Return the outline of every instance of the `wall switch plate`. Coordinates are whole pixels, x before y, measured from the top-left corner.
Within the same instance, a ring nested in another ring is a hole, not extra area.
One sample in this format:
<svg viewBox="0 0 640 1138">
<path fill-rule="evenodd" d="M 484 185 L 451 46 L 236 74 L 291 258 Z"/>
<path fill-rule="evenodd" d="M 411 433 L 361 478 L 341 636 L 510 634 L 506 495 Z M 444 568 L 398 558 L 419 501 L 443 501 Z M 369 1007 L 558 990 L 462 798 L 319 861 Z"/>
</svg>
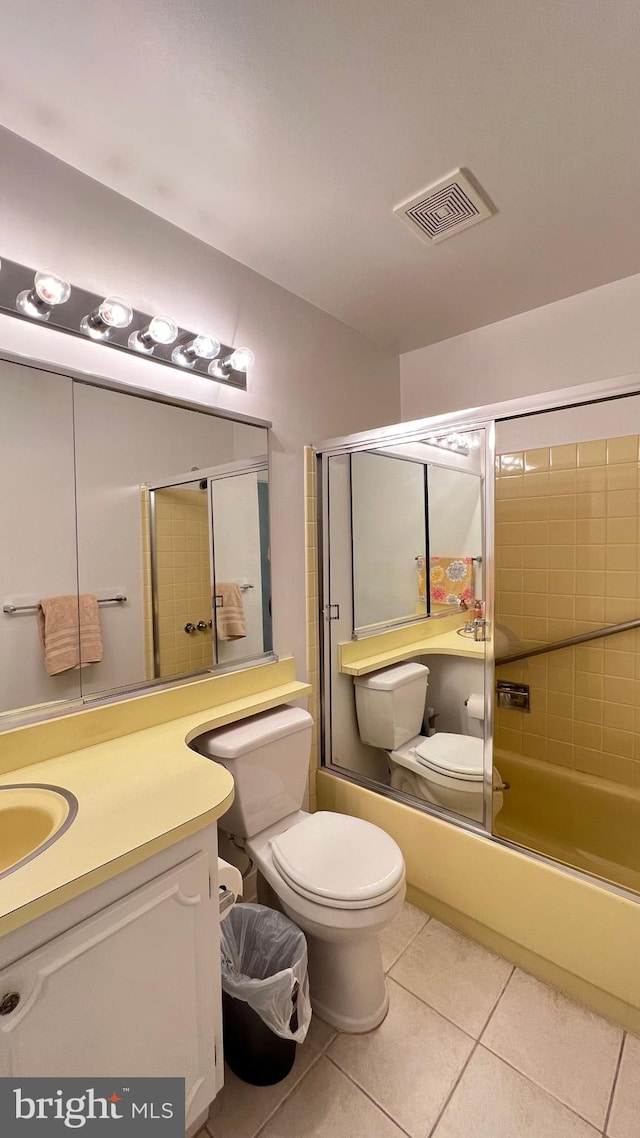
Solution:
<svg viewBox="0 0 640 1138">
<path fill-rule="evenodd" d="M 530 692 L 529 685 L 525 684 L 514 683 L 507 681 L 498 681 L 497 686 L 498 706 L 501 708 L 530 712 Z"/>
</svg>

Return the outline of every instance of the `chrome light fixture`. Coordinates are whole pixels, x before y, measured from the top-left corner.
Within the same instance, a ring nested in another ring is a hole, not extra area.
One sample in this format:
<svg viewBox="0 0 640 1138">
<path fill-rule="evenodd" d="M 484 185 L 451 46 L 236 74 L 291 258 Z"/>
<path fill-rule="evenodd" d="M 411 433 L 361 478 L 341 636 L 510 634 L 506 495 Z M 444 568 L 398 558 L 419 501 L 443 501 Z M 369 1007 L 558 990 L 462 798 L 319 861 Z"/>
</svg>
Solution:
<svg viewBox="0 0 640 1138">
<path fill-rule="evenodd" d="M 39 270 L 35 274 L 33 287 L 20 292 L 16 299 L 16 307 L 23 315 L 43 321 L 48 320 L 55 306 L 65 303 L 71 294 L 71 286 L 69 282 L 57 275 L 48 271 Z"/>
<path fill-rule="evenodd" d="M 133 310 L 121 297 L 111 296 L 106 298 L 83 319 L 80 324 L 80 329 L 92 339 L 104 341 L 108 339 L 112 330 L 127 328 L 133 318 Z"/>
<path fill-rule="evenodd" d="M 221 359 L 216 359 L 209 365 L 208 372 L 213 378 L 224 379 L 228 377 L 232 371 L 242 372 L 245 373 L 250 366 L 254 363 L 254 354 L 249 348 L 241 347 L 236 349 L 229 355 Z"/>
<path fill-rule="evenodd" d="M 68 281 L 52 271 L 42 270 L 2 257 L 0 261 L 0 313 L 16 318 L 33 320 L 58 332 L 82 339 L 87 338 L 109 350 L 130 353 L 134 351 L 154 365 L 180 370 L 183 375 L 205 378 L 247 391 L 247 370 L 253 362 L 253 353 L 247 348 L 236 348 L 219 341 L 216 336 L 180 325 L 170 316 L 150 313 L 116 294 L 105 297 Z"/>
<path fill-rule="evenodd" d="M 178 326 L 170 316 L 154 316 L 147 326 L 141 330 L 131 334 L 128 342 L 130 347 L 137 351 L 148 354 L 153 353 L 155 345 L 170 345 L 178 336 Z"/>
<path fill-rule="evenodd" d="M 215 337 L 205 334 L 199 334 L 185 344 L 177 346 L 173 351 L 171 356 L 172 362 L 186 368 L 193 368 L 198 359 L 210 360 L 217 356 L 222 345 Z"/>
</svg>

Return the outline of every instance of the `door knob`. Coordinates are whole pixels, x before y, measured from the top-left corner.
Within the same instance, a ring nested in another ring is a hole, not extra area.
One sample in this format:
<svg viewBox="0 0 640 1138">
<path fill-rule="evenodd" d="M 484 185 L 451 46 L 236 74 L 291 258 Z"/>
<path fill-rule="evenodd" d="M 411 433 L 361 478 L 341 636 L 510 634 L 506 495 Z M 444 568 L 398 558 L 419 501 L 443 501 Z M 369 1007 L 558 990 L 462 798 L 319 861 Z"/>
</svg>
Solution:
<svg viewBox="0 0 640 1138">
<path fill-rule="evenodd" d="M 5 994 L 0 1000 L 0 1015 L 4 1016 L 9 1014 L 15 1010 L 19 1003 L 21 998 L 19 993 L 15 992 L 11 992 Z"/>
</svg>

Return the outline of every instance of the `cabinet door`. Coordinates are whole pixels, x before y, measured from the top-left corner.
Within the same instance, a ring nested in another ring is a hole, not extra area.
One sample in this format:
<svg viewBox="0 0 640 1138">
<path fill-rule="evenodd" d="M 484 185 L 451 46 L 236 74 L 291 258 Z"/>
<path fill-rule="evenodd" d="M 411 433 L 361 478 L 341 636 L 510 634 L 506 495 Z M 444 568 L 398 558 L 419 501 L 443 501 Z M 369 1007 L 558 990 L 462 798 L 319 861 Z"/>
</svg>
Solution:
<svg viewBox="0 0 640 1138">
<path fill-rule="evenodd" d="M 13 991 L 21 997 L 14 1011 L 0 1018 L 0 1076 L 91 1077 L 166 1076 L 185 1077 L 188 1122 L 205 1110 L 215 1094 L 215 989 L 220 984 L 216 918 L 209 896 L 209 858 L 202 852 L 0 972 L 0 998 Z"/>
</svg>

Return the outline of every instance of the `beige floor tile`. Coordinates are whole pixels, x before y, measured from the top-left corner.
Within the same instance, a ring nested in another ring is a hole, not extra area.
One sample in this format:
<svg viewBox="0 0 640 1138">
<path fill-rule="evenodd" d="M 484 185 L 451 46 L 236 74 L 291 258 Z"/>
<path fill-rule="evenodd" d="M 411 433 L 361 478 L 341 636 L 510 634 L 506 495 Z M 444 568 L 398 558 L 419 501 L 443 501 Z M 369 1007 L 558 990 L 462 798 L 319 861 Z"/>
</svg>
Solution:
<svg viewBox="0 0 640 1138">
<path fill-rule="evenodd" d="M 626 1036 L 619 1073 L 614 1095 L 612 1107 L 606 1133 L 612 1138 L 636 1138 L 640 1133 L 640 1039 L 634 1036 Z"/>
<path fill-rule="evenodd" d="M 335 1031 L 318 1018 L 313 1016 L 306 1041 L 297 1048 L 296 1060 L 292 1072 L 280 1083 L 267 1087 L 258 1087 L 245 1083 L 237 1077 L 225 1066 L 225 1085 L 212 1104 L 207 1125 L 212 1138 L 252 1138 L 292 1090 L 335 1036 Z"/>
<path fill-rule="evenodd" d="M 512 970 L 512 966 L 499 957 L 432 918 L 390 971 L 390 976 L 475 1038 L 479 1035 Z"/>
<path fill-rule="evenodd" d="M 424 1138 L 428 1135 L 474 1046 L 472 1039 L 417 998 L 390 980 L 390 1010 L 384 1022 L 378 1029 L 363 1036 L 339 1035 L 329 1049 L 328 1056 L 364 1090 L 414 1138 Z"/>
<path fill-rule="evenodd" d="M 619 1053 L 623 1031 L 534 978 L 516 969 L 482 1038 L 483 1044 L 596 1126 L 603 1128 Z"/>
<path fill-rule="evenodd" d="M 554 1098 L 479 1045 L 472 1057 L 434 1132 L 434 1138 L 597 1138 L 598 1132 Z"/>
<path fill-rule="evenodd" d="M 393 921 L 382 933 L 380 938 L 383 966 L 386 972 L 391 967 L 417 934 L 424 926 L 429 918 L 420 910 L 406 901 L 402 909 Z"/>
<path fill-rule="evenodd" d="M 323 1055 L 278 1112 L 268 1123 L 259 1138 L 404 1138 L 402 1132 L 377 1106 Z M 236 1138 L 235 1131 L 230 1130 L 225 1138 Z"/>
<path fill-rule="evenodd" d="M 318 1051 L 324 1051 L 336 1036 L 337 1031 L 317 1016 L 313 1015 L 305 1042 L 305 1046 L 310 1045 Z"/>
</svg>

